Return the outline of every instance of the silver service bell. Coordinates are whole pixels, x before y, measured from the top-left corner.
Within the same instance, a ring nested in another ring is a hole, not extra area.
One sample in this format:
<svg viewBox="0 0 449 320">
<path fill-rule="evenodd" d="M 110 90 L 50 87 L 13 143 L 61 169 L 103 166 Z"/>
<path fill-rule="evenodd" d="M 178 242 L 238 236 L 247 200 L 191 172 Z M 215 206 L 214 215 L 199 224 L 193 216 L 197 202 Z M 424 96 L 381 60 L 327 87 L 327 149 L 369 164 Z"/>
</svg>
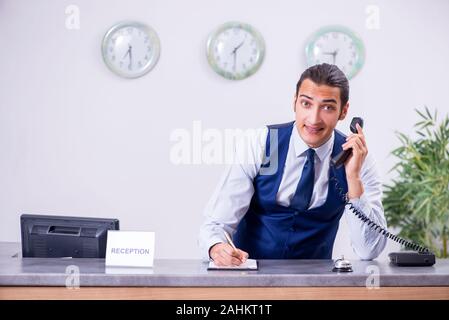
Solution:
<svg viewBox="0 0 449 320">
<path fill-rule="evenodd" d="M 345 259 L 343 255 L 342 256 L 341 258 L 334 261 L 334 267 L 332 270 L 332 271 L 337 272 L 351 272 L 353 271 L 351 262 L 350 261 Z"/>
</svg>

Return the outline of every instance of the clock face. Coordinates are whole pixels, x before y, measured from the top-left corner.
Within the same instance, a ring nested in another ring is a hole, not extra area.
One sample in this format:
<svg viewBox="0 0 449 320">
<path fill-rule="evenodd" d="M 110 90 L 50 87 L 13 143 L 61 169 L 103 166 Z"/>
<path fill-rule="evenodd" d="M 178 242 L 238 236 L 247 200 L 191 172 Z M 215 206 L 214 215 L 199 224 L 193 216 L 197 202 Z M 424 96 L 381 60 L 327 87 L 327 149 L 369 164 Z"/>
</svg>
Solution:
<svg viewBox="0 0 449 320">
<path fill-rule="evenodd" d="M 260 33 L 250 26 L 246 24 L 235 22 L 230 22 L 221 26 L 214 32 L 210 36 L 207 42 L 207 55 L 208 61 L 215 72 L 228 79 L 235 80 L 240 80 L 248 77 L 256 72 L 259 68 L 263 61 L 265 52 L 265 46 L 264 41 Z"/>
<path fill-rule="evenodd" d="M 340 26 L 330 26 L 318 30 L 310 39 L 307 44 L 306 53 L 307 62 L 309 66 L 322 63 L 327 63 L 337 65 L 341 71 L 343 71 L 349 80 L 358 73 L 364 64 L 365 52 L 364 45 L 360 38 L 347 28 Z"/>
<path fill-rule="evenodd" d="M 148 72 L 154 67 L 158 60 L 160 52 L 160 44 L 159 39 L 155 31 L 149 27 L 143 24 L 135 22 L 124 22 L 114 26 L 108 31 L 104 37 L 102 45 L 102 53 L 104 61 L 110 70 L 123 77 L 130 78 L 140 77 Z"/>
</svg>

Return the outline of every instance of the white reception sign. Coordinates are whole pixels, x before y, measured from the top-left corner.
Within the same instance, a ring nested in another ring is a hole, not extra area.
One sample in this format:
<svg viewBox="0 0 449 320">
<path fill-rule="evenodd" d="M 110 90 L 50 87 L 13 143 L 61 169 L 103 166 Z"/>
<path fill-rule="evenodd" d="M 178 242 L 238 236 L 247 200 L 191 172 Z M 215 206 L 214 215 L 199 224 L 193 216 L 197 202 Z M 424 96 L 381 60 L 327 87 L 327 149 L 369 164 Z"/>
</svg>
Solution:
<svg viewBox="0 0 449 320">
<path fill-rule="evenodd" d="M 109 230 L 108 233 L 106 253 L 106 266 L 117 266 L 140 267 L 153 267 L 155 240 L 155 232 L 127 231 L 117 231 Z"/>
</svg>

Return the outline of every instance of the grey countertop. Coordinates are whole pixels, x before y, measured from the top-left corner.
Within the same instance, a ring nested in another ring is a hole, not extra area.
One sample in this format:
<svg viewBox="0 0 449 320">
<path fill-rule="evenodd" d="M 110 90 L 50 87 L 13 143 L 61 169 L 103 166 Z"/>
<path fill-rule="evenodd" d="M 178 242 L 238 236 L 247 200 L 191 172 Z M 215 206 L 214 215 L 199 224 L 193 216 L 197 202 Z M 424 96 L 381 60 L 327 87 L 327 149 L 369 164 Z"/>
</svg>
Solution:
<svg viewBox="0 0 449 320">
<path fill-rule="evenodd" d="M 62 286 L 71 285 L 79 273 L 79 286 L 162 286 L 175 287 L 192 286 L 196 287 L 209 286 L 248 286 L 252 287 L 263 286 L 297 287 L 306 286 L 318 287 L 327 286 L 351 286 L 362 287 L 375 285 L 386 286 L 449 286 L 449 259 L 439 260 L 431 267 L 396 267 L 385 261 L 368 261 L 352 260 L 353 268 L 353 273 L 338 273 L 332 272 L 333 260 L 259 260 L 259 271 L 207 271 L 207 263 L 200 260 L 156 259 L 153 268 L 113 268 L 105 267 L 104 259 L 67 259 L 21 258 L 20 247 L 19 243 L 0 242 L 0 286 Z"/>
</svg>

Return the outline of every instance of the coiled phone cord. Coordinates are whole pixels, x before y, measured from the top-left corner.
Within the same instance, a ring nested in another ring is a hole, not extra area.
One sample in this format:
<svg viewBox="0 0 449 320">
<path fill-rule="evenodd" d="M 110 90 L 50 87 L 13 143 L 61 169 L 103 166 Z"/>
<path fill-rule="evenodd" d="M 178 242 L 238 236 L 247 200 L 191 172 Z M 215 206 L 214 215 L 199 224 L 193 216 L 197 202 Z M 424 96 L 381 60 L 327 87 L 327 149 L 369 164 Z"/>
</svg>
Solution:
<svg viewBox="0 0 449 320">
<path fill-rule="evenodd" d="M 335 183 L 335 186 L 338 192 L 341 196 L 346 205 L 348 205 L 351 211 L 361 220 L 365 223 L 367 223 L 370 228 L 380 233 L 384 236 L 404 246 L 420 253 L 433 253 L 427 248 L 410 241 L 404 239 L 398 236 L 391 233 L 386 229 L 376 223 L 369 218 L 362 212 L 356 208 L 354 206 L 348 199 L 344 193 L 344 189 L 340 186 L 338 180 L 334 177 L 329 178 Z"/>
</svg>

